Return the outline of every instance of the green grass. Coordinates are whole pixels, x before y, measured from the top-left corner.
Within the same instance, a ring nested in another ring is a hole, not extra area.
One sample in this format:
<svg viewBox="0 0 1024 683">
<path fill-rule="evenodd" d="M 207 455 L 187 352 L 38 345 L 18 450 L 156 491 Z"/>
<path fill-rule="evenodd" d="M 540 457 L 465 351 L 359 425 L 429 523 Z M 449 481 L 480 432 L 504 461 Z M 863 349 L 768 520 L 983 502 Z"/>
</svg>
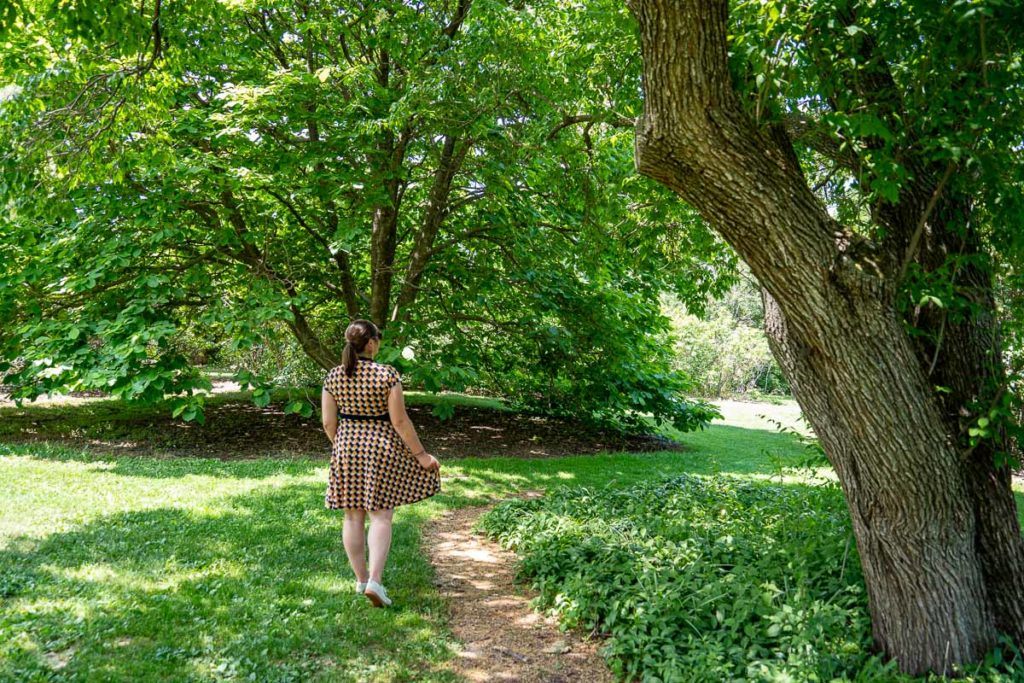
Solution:
<svg viewBox="0 0 1024 683">
<path fill-rule="evenodd" d="M 431 569 L 418 550 L 419 526 L 431 510 L 425 507 L 405 509 L 396 521 L 394 553 L 388 580 L 399 608 L 390 614 L 373 610 L 352 592 L 348 566 L 340 549 L 338 517 L 323 508 L 322 465 L 315 462 L 244 462 L 131 460 L 86 462 L 9 450 L 0 461 L 0 486 L 10 494 L 3 500 L 0 551 L 0 680 L 51 680 L 54 666 L 65 680 L 248 680 L 279 681 L 306 680 L 450 680 L 433 669 L 445 658 L 444 609 L 430 583 Z"/>
<path fill-rule="evenodd" d="M 398 608 L 375 611 L 352 591 L 351 575 L 340 542 L 340 515 L 323 508 L 327 458 L 299 459 L 225 461 L 190 458 L 116 458 L 42 445 L 0 446 L 0 681 L 242 681 L 451 681 L 444 664 L 452 655 L 444 605 L 433 586 L 431 568 L 418 547 L 422 523 L 447 508 L 478 504 L 526 489 L 548 489 L 564 485 L 616 487 L 676 473 L 716 474 L 759 479 L 794 477 L 780 468 L 802 458 L 802 448 L 792 437 L 776 433 L 758 414 L 791 421 L 797 412 L 792 404 L 726 404 L 726 423 L 680 437 L 690 448 L 684 452 L 605 455 L 536 460 L 474 459 L 445 462 L 443 492 L 432 500 L 396 511 L 394 547 L 385 580 Z M 101 402 L 75 407 L 37 408 L 84 424 L 138 409 Z M 479 402 L 487 399 L 448 397 L 444 400 Z"/>
</svg>

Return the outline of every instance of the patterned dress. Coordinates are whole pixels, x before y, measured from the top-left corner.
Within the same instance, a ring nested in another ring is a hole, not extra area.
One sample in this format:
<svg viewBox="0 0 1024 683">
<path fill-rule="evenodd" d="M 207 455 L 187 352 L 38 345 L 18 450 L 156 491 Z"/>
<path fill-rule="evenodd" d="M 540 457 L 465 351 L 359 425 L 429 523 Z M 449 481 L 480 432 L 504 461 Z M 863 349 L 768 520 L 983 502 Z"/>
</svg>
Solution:
<svg viewBox="0 0 1024 683">
<path fill-rule="evenodd" d="M 359 357 L 353 376 L 347 377 L 341 365 L 329 371 L 324 381 L 324 389 L 334 397 L 339 411 L 338 426 L 330 463 L 329 480 L 325 501 L 327 509 L 344 509 L 381 510 L 421 500 L 440 492 L 440 477 L 438 472 L 423 469 L 393 427 L 388 416 L 388 396 L 392 387 L 401 381 L 399 374 L 393 367 Z"/>
</svg>

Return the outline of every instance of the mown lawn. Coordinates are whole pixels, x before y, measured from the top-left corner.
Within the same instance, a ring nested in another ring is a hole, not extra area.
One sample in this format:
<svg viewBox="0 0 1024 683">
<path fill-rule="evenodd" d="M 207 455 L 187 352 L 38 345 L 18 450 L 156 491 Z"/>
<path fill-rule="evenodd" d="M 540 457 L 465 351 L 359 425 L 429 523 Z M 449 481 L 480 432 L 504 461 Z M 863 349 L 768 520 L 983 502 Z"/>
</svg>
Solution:
<svg viewBox="0 0 1024 683">
<path fill-rule="evenodd" d="M 796 476 L 779 469 L 802 458 L 801 445 L 757 416 L 766 414 L 791 425 L 797 414 L 793 404 L 726 404 L 726 421 L 703 432 L 681 436 L 691 449 L 683 453 L 621 454 L 529 460 L 469 459 L 445 462 L 443 495 L 397 512 L 392 558 L 384 580 L 397 604 L 393 611 L 375 610 L 352 590 L 351 575 L 340 544 L 340 517 L 322 507 L 327 455 L 323 459 L 233 460 L 110 457 L 43 445 L 0 446 L 0 681 L 229 681 L 453 681 L 442 665 L 452 656 L 444 606 L 431 584 L 432 572 L 419 548 L 420 525 L 446 508 L 477 504 L 521 490 L 571 485 L 620 486 L 658 476 L 685 472 L 786 480 Z"/>
</svg>

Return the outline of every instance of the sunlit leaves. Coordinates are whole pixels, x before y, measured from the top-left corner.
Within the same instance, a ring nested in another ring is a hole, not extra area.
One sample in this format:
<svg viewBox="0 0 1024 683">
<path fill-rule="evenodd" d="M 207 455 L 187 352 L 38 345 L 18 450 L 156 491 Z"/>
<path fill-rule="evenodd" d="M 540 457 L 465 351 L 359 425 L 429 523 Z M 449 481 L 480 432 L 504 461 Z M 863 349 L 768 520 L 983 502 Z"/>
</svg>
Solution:
<svg viewBox="0 0 1024 683">
<path fill-rule="evenodd" d="M 666 287 L 698 302 L 729 280 L 733 257 L 691 214 L 633 171 L 631 118 L 640 111 L 639 63 L 628 13 L 620 1 L 511 3 L 478 0 L 458 32 L 447 37 L 451 6 L 407 3 L 164 2 L 160 14 L 161 54 L 153 57 L 151 4 L 115 4 L 98 11 L 90 0 L 71 5 L 66 16 L 37 11 L 16 40 L 37 43 L 39 59 L 4 62 L 0 75 L 22 90 L 1 105 L 0 126 L 12 142 L 0 196 L 12 215 L 12 257 L 0 267 L 0 311 L 19 325 L 0 334 L 3 359 L 55 359 L 47 377 L 26 368 L 9 377 L 28 396 L 50 389 L 127 386 L 123 396 L 140 400 L 199 388 L 190 369 L 207 345 L 222 349 L 226 360 L 271 349 L 292 359 L 279 340 L 300 314 L 324 346 L 337 352 L 350 309 L 342 297 L 340 262 L 347 261 L 357 308 L 365 312 L 373 267 L 368 254 L 374 215 L 397 202 L 395 258 L 383 267 L 395 273 L 392 307 L 430 206 L 444 138 L 455 138 L 465 149 L 414 304 L 396 312 L 387 334 L 422 351 L 412 364 L 385 345 L 381 358 L 409 371 L 409 381 L 436 390 L 484 386 L 554 412 L 573 410 L 608 422 L 637 410 L 683 421 L 688 413 L 676 396 L 686 382 L 668 372 L 665 341 L 629 341 L 664 328 L 656 293 Z M 263 406 L 273 381 L 295 381 L 290 360 L 239 377 Z M 103 37 L 119 30 L 128 33 L 113 51 L 104 49 Z M 192 401 L 178 415 L 197 417 L 203 405 Z M 310 407 L 291 399 L 285 410 L 304 413 Z M 154 379 L 136 386 L 132 377 L 152 371 Z"/>
</svg>

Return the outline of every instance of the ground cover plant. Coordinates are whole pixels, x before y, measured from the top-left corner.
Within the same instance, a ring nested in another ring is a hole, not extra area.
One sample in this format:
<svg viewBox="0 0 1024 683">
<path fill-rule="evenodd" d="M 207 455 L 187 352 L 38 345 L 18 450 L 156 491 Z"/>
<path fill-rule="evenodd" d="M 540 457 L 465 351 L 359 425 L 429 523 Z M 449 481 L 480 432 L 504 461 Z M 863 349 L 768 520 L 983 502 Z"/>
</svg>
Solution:
<svg viewBox="0 0 1024 683">
<path fill-rule="evenodd" d="M 542 499 L 505 501 L 481 517 L 480 528 L 521 555 L 521 574 L 540 590 L 538 606 L 556 613 L 565 627 L 583 628 L 610 638 L 604 652 L 614 670 L 627 681 L 740 680 L 768 681 L 909 680 L 872 651 L 866 593 L 848 516 L 837 485 L 780 484 L 729 476 L 710 477 L 686 474 L 622 487 L 562 487 Z M 992 652 L 984 665 L 967 670 L 977 681 L 1018 681 L 1023 672 L 1019 655 L 1010 647 Z"/>
</svg>

